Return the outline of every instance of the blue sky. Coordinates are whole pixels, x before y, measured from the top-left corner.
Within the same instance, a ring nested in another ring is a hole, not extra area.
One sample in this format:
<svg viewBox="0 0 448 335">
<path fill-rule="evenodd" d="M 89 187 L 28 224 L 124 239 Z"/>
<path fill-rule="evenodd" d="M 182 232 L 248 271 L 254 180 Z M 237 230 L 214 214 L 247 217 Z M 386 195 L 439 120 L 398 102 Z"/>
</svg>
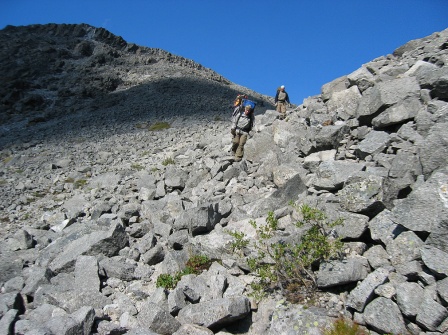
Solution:
<svg viewBox="0 0 448 335">
<path fill-rule="evenodd" d="M 292 102 L 300 105 L 306 97 L 319 94 L 323 85 L 341 76 L 351 73 L 362 65 L 378 57 L 390 54 L 398 47 L 413 39 L 421 38 L 448 28 L 448 0 L 261 0 L 129 0 L 125 1 L 105 0 L 1 0 L 0 29 L 8 25 L 20 25 L 54 23 L 85 23 L 98 27 L 103 27 L 130 42 L 149 47 L 159 48 L 180 56 L 186 57 L 214 70 L 231 81 L 272 97 L 277 87 L 284 84 Z"/>
</svg>

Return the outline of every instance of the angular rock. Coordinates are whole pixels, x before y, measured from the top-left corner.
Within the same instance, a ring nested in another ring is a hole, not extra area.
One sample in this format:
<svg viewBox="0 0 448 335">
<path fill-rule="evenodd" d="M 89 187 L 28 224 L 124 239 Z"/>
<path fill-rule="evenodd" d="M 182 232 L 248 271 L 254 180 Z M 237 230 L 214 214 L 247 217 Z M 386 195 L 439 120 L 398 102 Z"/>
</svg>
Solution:
<svg viewBox="0 0 448 335">
<path fill-rule="evenodd" d="M 430 331 L 436 331 L 441 324 L 448 316 L 448 310 L 440 304 L 435 301 L 430 297 L 426 296 L 422 301 L 419 307 L 420 307 L 416 319 L 417 324 Z"/>
<path fill-rule="evenodd" d="M 374 217 L 385 209 L 385 197 L 383 192 L 384 178 L 363 172 L 347 178 L 343 188 L 337 193 L 340 200 L 341 206 L 344 210 L 351 212 L 364 214 L 370 217 Z"/>
<path fill-rule="evenodd" d="M 414 231 L 431 232 L 435 230 L 441 233 L 447 230 L 441 224 L 442 220 L 448 216 L 448 196 L 446 196 L 448 184 L 448 173 L 445 171 L 441 171 L 434 174 L 424 183 L 411 192 L 408 197 L 404 199 L 395 206 L 392 211 L 392 221 Z"/>
<path fill-rule="evenodd" d="M 399 307 L 404 316 L 408 318 L 412 318 L 416 316 L 420 310 L 420 307 L 423 301 L 424 297 L 424 290 L 421 286 L 416 283 L 410 282 L 405 282 L 399 284 L 396 288 L 396 300 Z"/>
<path fill-rule="evenodd" d="M 405 231 L 392 241 L 387 244 L 386 247 L 387 252 L 390 256 L 391 263 L 394 265 L 403 264 L 414 260 L 420 258 L 420 248 L 424 243 L 414 232 L 410 231 Z"/>
<path fill-rule="evenodd" d="M 346 180 L 352 175 L 364 169 L 365 165 L 361 163 L 357 163 L 348 161 L 323 161 L 319 166 L 316 172 L 316 177 L 312 183 L 315 188 L 319 190 L 320 189 L 332 191 L 336 190 L 341 189 Z"/>
<path fill-rule="evenodd" d="M 346 89 L 348 84 L 347 77 L 348 76 L 342 76 L 328 83 L 323 85 L 321 88 L 321 94 L 323 101 L 326 101 L 330 99 L 333 94 L 333 93 L 345 90 Z"/>
<path fill-rule="evenodd" d="M 128 243 L 128 238 L 125 233 L 123 225 L 114 223 L 107 231 L 96 231 L 82 236 L 70 242 L 65 246 L 64 250 L 57 255 L 50 263 L 50 269 L 55 272 L 59 272 L 63 271 L 72 270 L 78 256 L 83 255 L 92 255 L 94 256 L 102 253 L 107 256 L 113 256 Z"/>
<path fill-rule="evenodd" d="M 245 317 L 250 311 L 250 303 L 248 298 L 241 295 L 240 297 L 224 298 L 196 304 L 191 304 L 182 309 L 179 313 L 178 318 L 182 323 L 196 324 L 213 330 L 230 324 Z"/>
<path fill-rule="evenodd" d="M 448 150 L 447 146 L 448 140 L 448 135 L 447 122 L 434 125 L 429 131 L 427 136 L 423 140 L 418 143 L 418 151 L 423 169 L 423 174 L 428 177 L 429 177 L 432 172 L 440 168 L 446 167 L 448 163 Z"/>
<path fill-rule="evenodd" d="M 327 103 L 328 112 L 332 113 L 337 114 L 341 119 L 346 120 L 356 115 L 356 111 L 358 106 L 361 95 L 358 89 L 358 86 L 352 86 L 344 91 L 335 92 L 331 95 L 331 99 Z M 349 79 L 350 82 L 350 76 Z"/>
<path fill-rule="evenodd" d="M 77 260 L 76 260 L 74 273 L 75 275 L 75 289 L 79 291 L 90 291 L 99 292 L 101 283 L 99 276 L 99 270 L 97 258 L 93 256 L 79 256 Z"/>
<path fill-rule="evenodd" d="M 104 258 L 99 262 L 99 266 L 100 270 L 106 277 L 111 278 L 117 278 L 124 281 L 129 281 L 134 279 L 134 273 L 136 265 L 128 262 L 120 256 L 115 256 L 117 257 Z"/>
<path fill-rule="evenodd" d="M 363 257 L 366 257 L 370 265 L 373 269 L 377 269 L 383 267 L 388 268 L 386 267 L 390 266 L 389 256 L 384 248 L 380 245 L 376 245 L 366 250 L 368 251 L 364 252 Z"/>
<path fill-rule="evenodd" d="M 374 130 L 369 132 L 366 136 L 358 145 L 356 152 L 357 157 L 364 159 L 368 156 L 372 156 L 384 152 L 389 144 L 391 139 L 389 134 L 383 131 L 376 131 Z"/>
<path fill-rule="evenodd" d="M 171 314 L 164 310 L 155 303 L 148 302 L 143 305 L 141 310 L 137 316 L 137 319 L 140 326 L 150 329 L 150 330 L 162 335 L 170 335 L 177 331 L 182 324 L 174 318 Z"/>
<path fill-rule="evenodd" d="M 389 271 L 383 268 L 379 268 L 373 272 L 367 275 L 367 276 L 355 289 L 351 291 L 347 299 L 346 305 L 358 311 L 359 312 L 363 312 L 365 306 L 369 303 L 373 296 L 375 290 L 378 286 L 383 284 L 388 279 Z"/>
<path fill-rule="evenodd" d="M 363 315 L 365 322 L 370 326 L 377 332 L 383 334 L 391 333 L 392 334 L 405 334 L 408 332 L 405 325 L 401 312 L 399 308 L 392 300 L 381 297 L 374 300 L 368 304 L 365 308 Z"/>
<path fill-rule="evenodd" d="M 369 266 L 366 258 L 358 257 L 350 258 L 344 261 L 333 261 L 321 264 L 317 276 L 317 286 L 320 288 L 327 288 L 342 285 L 359 281 L 365 279 L 369 272 Z"/>
<path fill-rule="evenodd" d="M 28 275 L 25 283 L 25 287 L 22 290 L 22 294 L 29 296 L 34 296 L 35 291 L 42 285 L 46 284 L 50 284 L 50 281 L 53 276 L 53 274 L 51 270 L 47 268 L 41 268 L 36 266 L 29 269 Z"/>
<path fill-rule="evenodd" d="M 172 335 L 193 335 L 191 334 L 200 335 L 212 335 L 215 333 L 209 329 L 208 328 L 197 325 L 191 324 L 184 324 Z"/>
<path fill-rule="evenodd" d="M 360 92 L 363 92 L 370 87 L 374 86 L 375 77 L 373 75 L 365 66 L 362 66 L 362 67 L 348 75 L 347 78 L 350 85 L 351 86 L 356 85 L 358 88 Z"/>
<path fill-rule="evenodd" d="M 417 114 L 422 107 L 422 105 L 417 97 L 413 97 L 404 100 L 398 104 L 392 106 L 383 111 L 379 115 L 372 119 L 372 125 L 377 129 L 382 128 L 386 128 L 397 124 L 401 124 L 414 119 L 417 115 Z"/>
<path fill-rule="evenodd" d="M 425 245 L 420 248 L 419 252 L 421 256 L 423 263 L 437 276 L 444 276 L 442 277 L 448 276 L 448 253 L 445 252 L 435 247 L 429 245 Z"/>
</svg>

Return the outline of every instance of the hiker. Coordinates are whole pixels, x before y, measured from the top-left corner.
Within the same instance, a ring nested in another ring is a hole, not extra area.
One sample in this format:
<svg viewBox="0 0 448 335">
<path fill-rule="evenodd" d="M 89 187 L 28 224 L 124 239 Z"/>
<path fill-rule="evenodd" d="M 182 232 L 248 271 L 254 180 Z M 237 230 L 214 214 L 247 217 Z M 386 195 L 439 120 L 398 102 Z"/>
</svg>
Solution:
<svg viewBox="0 0 448 335">
<path fill-rule="evenodd" d="M 244 146 L 247 140 L 247 138 L 254 125 L 255 121 L 254 112 L 255 105 L 252 101 L 243 99 L 241 104 L 235 107 L 234 112 L 232 116 L 232 122 L 231 133 L 233 138 L 232 141 L 232 151 L 234 155 L 236 161 L 241 161 L 244 153 Z"/>
<path fill-rule="evenodd" d="M 286 115 L 286 104 L 290 104 L 288 93 L 285 91 L 285 87 L 286 86 L 282 85 L 277 90 L 277 92 L 275 98 L 276 111 L 280 113 L 281 113 L 281 119 L 284 119 Z"/>
</svg>

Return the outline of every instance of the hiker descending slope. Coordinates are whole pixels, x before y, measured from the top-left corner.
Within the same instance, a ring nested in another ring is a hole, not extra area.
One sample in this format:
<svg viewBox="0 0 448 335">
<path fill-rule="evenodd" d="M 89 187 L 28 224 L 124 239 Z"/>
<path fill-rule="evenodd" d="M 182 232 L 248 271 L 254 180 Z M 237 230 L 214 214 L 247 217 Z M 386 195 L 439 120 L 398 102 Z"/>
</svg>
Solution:
<svg viewBox="0 0 448 335">
<path fill-rule="evenodd" d="M 290 104 L 288 93 L 285 91 L 285 87 L 286 86 L 282 85 L 277 90 L 275 98 L 276 111 L 280 113 L 281 113 L 281 119 L 284 119 L 286 115 L 286 104 Z"/>
<path fill-rule="evenodd" d="M 232 116 L 232 122 L 231 133 L 233 137 L 232 142 L 232 151 L 234 155 L 236 161 L 241 161 L 244 154 L 244 146 L 247 140 L 249 133 L 252 129 L 255 123 L 254 110 L 256 103 L 250 100 L 245 99 L 241 99 L 240 103 L 236 105 Z"/>
</svg>

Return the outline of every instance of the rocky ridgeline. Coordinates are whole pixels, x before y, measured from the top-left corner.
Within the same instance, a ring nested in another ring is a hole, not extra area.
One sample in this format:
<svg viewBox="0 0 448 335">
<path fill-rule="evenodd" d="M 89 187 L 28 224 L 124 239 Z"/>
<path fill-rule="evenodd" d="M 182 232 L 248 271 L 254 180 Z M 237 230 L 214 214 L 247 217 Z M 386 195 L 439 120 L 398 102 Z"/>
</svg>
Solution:
<svg viewBox="0 0 448 335">
<path fill-rule="evenodd" d="M 29 71 L 44 71 L 33 76 L 24 75 L 28 84 L 21 88 L 15 83 L 15 95 L 2 100 L 3 118 L 0 184 L 1 227 L 0 268 L 0 333 L 9 334 L 292 334 L 320 334 L 338 317 L 348 317 L 369 329 L 371 334 L 446 334 L 448 330 L 448 166 L 448 30 L 409 43 L 322 87 L 322 95 L 308 98 L 282 121 L 273 110 L 258 107 L 255 131 L 247 143 L 244 161 L 236 162 L 229 156 L 230 140 L 227 104 L 239 87 L 186 60 L 149 62 L 156 74 L 142 72 L 140 61 L 132 64 L 141 47 L 132 46 L 105 31 L 86 26 L 6 27 L 0 35 L 15 34 L 27 43 L 53 42 L 56 35 L 67 41 L 73 36 L 83 39 L 66 50 L 70 55 L 84 41 L 118 53 L 130 72 L 119 70 L 120 81 L 127 72 L 135 85 L 126 90 L 123 83 L 97 97 L 75 93 L 66 98 L 53 92 L 44 79 L 80 93 L 95 81 L 79 82 L 70 69 L 76 62 L 86 71 L 96 51 L 81 58 L 63 58 L 64 48 L 54 48 L 64 69 L 59 76 L 30 65 Z M 286 241 L 298 240 L 303 232 L 291 224 L 298 218 L 288 202 L 309 204 L 323 210 L 332 219 L 343 218 L 345 223 L 333 232 L 344 239 L 344 259 L 321 264 L 316 271 L 319 298 L 292 304 L 276 293 L 258 303 L 248 296 L 253 278 L 244 260 L 231 251 L 229 229 L 257 238 L 250 219 L 262 224 L 271 209 L 279 221 L 278 237 Z M 158 275 L 182 270 L 191 256 L 200 254 L 216 260 L 206 272 L 184 276 L 172 290 L 155 287 Z M 42 105 L 31 107 L 22 100 L 33 93 L 44 97 Z M 162 120 L 172 125 L 167 130 L 149 131 L 148 126 Z M 93 66 L 95 73 L 112 74 L 112 65 Z M 20 42 L 9 40 L 12 56 Z M 268 98 L 253 94 L 258 100 L 270 103 Z M 215 107 L 210 110 L 195 108 L 202 105 Z M 42 30 L 41 39 L 30 38 Z M 36 121 L 36 112 L 42 112 L 42 119 Z M 26 64 L 25 55 L 15 60 Z"/>
<path fill-rule="evenodd" d="M 270 107 L 270 99 L 251 90 L 232 83 L 215 72 L 193 61 L 158 49 L 144 47 L 129 43 L 102 28 L 96 28 L 85 24 L 75 25 L 46 24 L 19 27 L 9 26 L 0 31 L 0 71 L 2 79 L 0 90 L 0 148 L 12 143 L 20 143 L 52 137 L 65 137 L 80 128 L 90 127 L 101 131 L 105 123 L 117 126 L 127 123 L 152 120 L 158 121 L 166 115 L 181 115 L 195 118 L 196 114 L 209 113 L 212 120 L 226 109 L 239 92 L 249 94 L 262 106 Z"/>
</svg>

